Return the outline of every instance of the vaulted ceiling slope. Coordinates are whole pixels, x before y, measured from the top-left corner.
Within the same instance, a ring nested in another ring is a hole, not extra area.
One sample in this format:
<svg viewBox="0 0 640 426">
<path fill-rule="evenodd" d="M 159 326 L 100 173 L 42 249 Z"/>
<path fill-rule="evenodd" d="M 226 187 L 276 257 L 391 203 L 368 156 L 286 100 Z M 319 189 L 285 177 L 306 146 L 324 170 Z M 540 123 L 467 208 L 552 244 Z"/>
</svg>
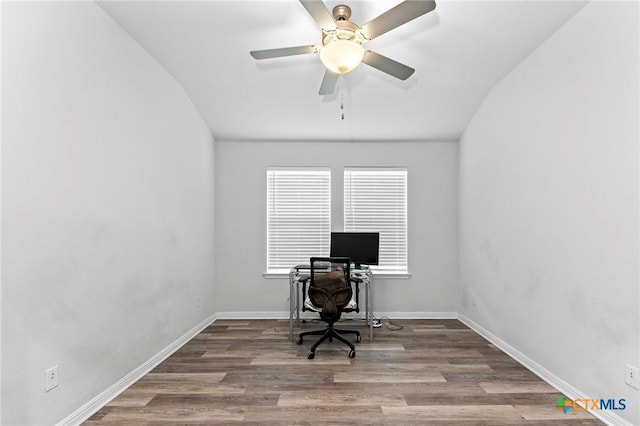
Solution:
<svg viewBox="0 0 640 426">
<path fill-rule="evenodd" d="M 249 51 L 321 43 L 321 31 L 298 0 L 260 1 L 163 1 L 106 1 L 98 3 L 119 25 L 178 80 L 202 115 L 216 140 L 323 140 L 357 141 L 380 140 L 458 140 L 481 102 L 496 83 L 584 6 L 585 1 L 456 1 L 438 0 L 435 10 L 367 43 L 365 47 L 417 69 L 409 79 L 401 81 L 364 64 L 342 77 L 333 95 L 319 96 L 318 91 L 324 70 L 317 54 L 303 55 L 258 61 L 249 56 Z M 399 0 L 325 1 L 328 10 L 344 2 L 352 8 L 351 21 L 362 25 L 397 4 Z"/>
</svg>

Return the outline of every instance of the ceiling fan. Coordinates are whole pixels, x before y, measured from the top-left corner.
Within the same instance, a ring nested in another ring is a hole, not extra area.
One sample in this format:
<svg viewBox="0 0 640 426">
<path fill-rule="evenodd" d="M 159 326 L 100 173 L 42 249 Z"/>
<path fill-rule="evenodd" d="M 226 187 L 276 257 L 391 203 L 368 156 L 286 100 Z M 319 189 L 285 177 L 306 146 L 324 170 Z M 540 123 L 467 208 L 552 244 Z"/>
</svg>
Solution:
<svg viewBox="0 0 640 426">
<path fill-rule="evenodd" d="M 401 80 L 405 80 L 414 73 L 414 69 L 363 47 L 363 44 L 379 36 L 435 9 L 436 5 L 435 1 L 429 0 L 405 0 L 367 23 L 361 26 L 349 21 L 351 14 L 351 9 L 345 5 L 335 6 L 331 14 L 322 1 L 318 0 L 299 0 L 302 5 L 317 23 L 322 31 L 322 45 L 310 45 L 251 51 L 251 56 L 257 60 L 313 53 L 318 53 L 323 64 L 326 68 L 319 92 L 320 96 L 333 93 L 339 76 L 355 69 L 360 63 L 364 63 Z"/>
</svg>

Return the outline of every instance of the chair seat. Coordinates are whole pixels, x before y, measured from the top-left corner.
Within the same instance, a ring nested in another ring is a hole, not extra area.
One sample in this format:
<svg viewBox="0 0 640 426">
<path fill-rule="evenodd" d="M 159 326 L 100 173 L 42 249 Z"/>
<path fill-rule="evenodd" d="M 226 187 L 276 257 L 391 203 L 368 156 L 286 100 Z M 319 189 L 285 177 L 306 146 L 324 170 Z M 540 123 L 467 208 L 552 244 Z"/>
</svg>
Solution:
<svg viewBox="0 0 640 426">
<path fill-rule="evenodd" d="M 323 308 L 319 308 L 313 305 L 309 297 L 307 297 L 304 302 L 304 307 L 305 305 L 306 310 L 308 310 L 316 312 L 321 312 Z M 357 307 L 357 303 L 354 299 L 353 297 L 349 302 L 342 310 L 346 312 L 347 311 L 352 311 L 356 309 Z"/>
</svg>

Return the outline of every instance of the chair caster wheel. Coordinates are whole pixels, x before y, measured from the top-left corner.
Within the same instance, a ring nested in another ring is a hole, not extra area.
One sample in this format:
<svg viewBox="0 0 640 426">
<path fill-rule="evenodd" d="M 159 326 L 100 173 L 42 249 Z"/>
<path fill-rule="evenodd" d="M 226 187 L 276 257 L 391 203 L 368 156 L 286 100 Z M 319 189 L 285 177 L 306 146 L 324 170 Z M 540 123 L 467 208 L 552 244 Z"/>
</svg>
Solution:
<svg viewBox="0 0 640 426">
<path fill-rule="evenodd" d="M 311 351 L 307 353 L 307 358 L 310 359 L 314 359 L 315 353 Z"/>
<path fill-rule="evenodd" d="M 350 350 L 348 354 L 348 357 L 351 358 L 355 358 L 356 352 L 355 354 L 355 350 Z"/>
<path fill-rule="evenodd" d="M 358 335 L 356 337 L 356 343 L 360 343 L 361 341 L 361 337 L 362 336 Z"/>
<path fill-rule="evenodd" d="M 300 335 L 299 337 L 297 337 L 295 341 L 297 343 L 295 344 L 301 345 L 303 343 L 303 339 Z"/>
</svg>

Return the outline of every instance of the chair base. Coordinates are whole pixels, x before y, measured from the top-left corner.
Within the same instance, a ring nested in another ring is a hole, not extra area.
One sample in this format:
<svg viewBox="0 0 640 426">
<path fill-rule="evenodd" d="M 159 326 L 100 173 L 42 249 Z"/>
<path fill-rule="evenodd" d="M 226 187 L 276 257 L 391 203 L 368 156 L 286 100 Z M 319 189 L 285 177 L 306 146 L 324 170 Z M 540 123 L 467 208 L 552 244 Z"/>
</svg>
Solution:
<svg viewBox="0 0 640 426">
<path fill-rule="evenodd" d="M 299 334 L 296 340 L 296 344 L 303 344 L 303 336 L 315 335 L 319 335 L 321 336 L 311 347 L 307 355 L 308 359 L 314 359 L 316 348 L 322 343 L 327 340 L 331 342 L 334 338 L 347 345 L 350 349 L 348 356 L 351 358 L 355 358 L 355 346 L 342 335 L 345 334 L 354 334 L 356 337 L 356 342 L 361 342 L 361 337 L 360 332 L 356 330 L 344 329 L 336 329 L 331 325 L 325 329 L 302 332 Z"/>
</svg>

